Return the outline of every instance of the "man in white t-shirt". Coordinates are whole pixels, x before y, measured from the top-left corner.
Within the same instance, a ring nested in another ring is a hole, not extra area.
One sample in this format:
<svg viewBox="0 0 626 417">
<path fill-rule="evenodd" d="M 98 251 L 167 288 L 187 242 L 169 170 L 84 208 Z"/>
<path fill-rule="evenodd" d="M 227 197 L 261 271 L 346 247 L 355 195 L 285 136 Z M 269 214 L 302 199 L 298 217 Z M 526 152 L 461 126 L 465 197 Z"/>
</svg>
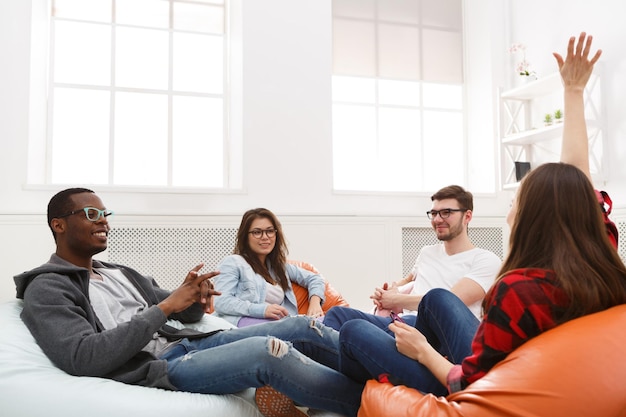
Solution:
<svg viewBox="0 0 626 417">
<path fill-rule="evenodd" d="M 487 291 L 494 281 L 501 265 L 501 259 L 490 251 L 475 247 L 468 236 L 468 226 L 473 214 L 473 195 L 456 184 L 441 189 L 431 196 L 432 208 L 427 213 L 440 244 L 423 247 L 411 272 L 403 279 L 390 285 L 386 283 L 381 288 L 376 288 L 372 298 L 376 307 L 376 314 L 370 314 L 354 309 L 343 307 L 335 307 L 328 311 L 324 319 L 324 324 L 339 330 L 342 324 L 351 319 L 365 319 L 377 324 L 385 330 L 391 321 L 390 312 L 400 313 L 404 321 L 414 325 L 417 308 L 423 295 L 429 290 L 435 288 L 446 288 L 456 295 L 470 308 L 478 319 L 481 315 L 481 303 Z"/>
</svg>

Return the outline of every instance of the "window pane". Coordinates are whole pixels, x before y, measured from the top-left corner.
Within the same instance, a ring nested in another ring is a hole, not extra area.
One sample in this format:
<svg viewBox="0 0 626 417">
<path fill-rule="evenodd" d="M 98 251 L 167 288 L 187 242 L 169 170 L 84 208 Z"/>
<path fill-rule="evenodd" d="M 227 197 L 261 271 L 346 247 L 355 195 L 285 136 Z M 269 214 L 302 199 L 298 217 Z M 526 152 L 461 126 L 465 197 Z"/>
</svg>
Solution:
<svg viewBox="0 0 626 417">
<path fill-rule="evenodd" d="M 433 156 L 423 160 L 424 171 L 425 189 L 435 190 L 450 184 L 459 184 L 465 176 L 464 141 L 463 118 L 460 113 L 425 111 L 424 116 L 424 154 Z"/>
<path fill-rule="evenodd" d="M 463 89 L 461 85 L 451 85 L 439 84 L 423 83 L 423 102 L 425 107 L 452 109 L 461 110 L 463 107 Z"/>
<path fill-rule="evenodd" d="M 417 0 L 378 0 L 378 19 L 385 21 L 391 21 L 399 23 L 406 23 L 415 24 L 419 23 L 419 8 L 421 1 Z"/>
<path fill-rule="evenodd" d="M 114 177 L 114 184 L 129 185 L 139 184 L 167 186 L 168 160 L 168 144 L 167 135 L 168 129 L 167 104 L 167 97 L 163 95 L 128 93 L 120 93 L 116 94 L 115 111 Z"/>
<path fill-rule="evenodd" d="M 163 31 L 118 27 L 116 45 L 116 67 L 115 76 L 116 85 L 122 87 L 167 89 L 168 83 L 168 59 L 169 41 L 167 32 Z"/>
<path fill-rule="evenodd" d="M 42 177 L 47 176 L 46 181 L 89 182 L 112 185 L 229 187 L 228 179 L 242 175 L 228 163 L 232 153 L 238 159 L 240 150 L 229 143 L 226 137 L 225 90 L 226 41 L 224 0 L 50 0 L 50 74 L 50 130 L 46 149 L 31 153 L 40 162 Z M 216 157 L 209 167 L 187 163 L 199 153 Z M 74 162 L 74 154 L 84 163 Z M 182 92 L 194 97 L 181 97 Z"/>
<path fill-rule="evenodd" d="M 109 137 L 109 92 L 80 89 L 55 88 L 54 92 L 52 128 L 52 141 L 51 182 L 55 184 L 64 183 L 104 184 L 108 183 Z"/>
<path fill-rule="evenodd" d="M 463 51 L 462 4 L 461 0 L 377 0 L 373 1 L 345 0 L 333 0 L 333 101 L 334 185 L 336 189 L 375 191 L 431 191 L 443 179 L 452 183 L 466 184 L 467 160 L 463 157 L 464 139 Z M 445 174 L 430 174 L 444 165 Z M 368 140 L 357 142 L 353 136 L 357 135 Z"/>
<path fill-rule="evenodd" d="M 355 106 L 334 104 L 333 109 L 333 172 L 335 189 L 346 190 L 369 190 L 374 182 L 378 181 L 377 174 L 370 169 L 376 161 L 377 146 L 376 141 L 376 115 L 374 107 L 368 106 Z"/>
<path fill-rule="evenodd" d="M 223 7 L 215 7 L 196 4 L 182 3 L 174 2 L 174 29 L 194 31 L 206 33 L 220 34 L 224 34 L 224 11 Z"/>
<path fill-rule="evenodd" d="M 374 23 L 348 21 L 340 19 L 333 19 L 333 73 L 336 75 L 348 75 L 375 76 L 377 71 L 376 66 L 375 39 L 375 28 Z"/>
<path fill-rule="evenodd" d="M 181 33 L 176 33 L 174 37 L 174 72 L 173 89 L 179 91 L 189 91 L 220 94 L 223 92 L 223 41 L 222 37 Z"/>
<path fill-rule="evenodd" d="M 169 0 L 118 0 L 116 3 L 116 23 L 120 24 L 164 28 L 169 28 Z"/>
<path fill-rule="evenodd" d="M 378 36 L 379 42 L 378 54 L 379 62 L 379 76 L 385 78 L 391 78 L 413 80 L 419 80 L 421 75 L 420 66 L 420 61 L 419 30 L 415 27 L 380 24 Z"/>
<path fill-rule="evenodd" d="M 193 97 L 175 97 L 174 101 L 173 132 L 173 185 L 209 187 L 223 187 L 224 159 L 223 142 L 223 103 L 221 99 Z"/>
<path fill-rule="evenodd" d="M 379 100 L 380 104 L 395 105 L 418 106 L 420 105 L 420 82 L 408 81 L 384 80 L 380 79 L 378 83 L 379 87 Z"/>
<path fill-rule="evenodd" d="M 52 16 L 59 18 L 76 19 L 105 22 L 110 22 L 111 20 L 112 9 L 111 0 L 54 0 Z"/>
<path fill-rule="evenodd" d="M 168 89 L 168 59 L 169 41 L 167 32 L 163 31 L 118 27 L 116 43 L 116 85 L 122 87 Z"/>
<path fill-rule="evenodd" d="M 421 0 L 422 6 L 422 24 L 429 26 L 435 26 L 456 29 L 460 30 L 462 27 L 462 7 L 461 0 Z"/>
<path fill-rule="evenodd" d="M 332 0 L 333 15 L 337 16 L 362 19 L 375 19 L 375 6 L 376 0 Z"/>
<path fill-rule="evenodd" d="M 110 54 L 111 34 L 109 26 L 84 23 L 57 21 L 54 26 L 55 34 L 54 82 L 63 83 L 101 85 L 108 85 L 111 79 L 110 70 Z"/>
<path fill-rule="evenodd" d="M 424 80 L 431 81 L 435 81 L 461 84 L 463 81 L 463 55 L 462 34 L 455 32 L 449 32 L 430 30 L 423 30 L 423 38 L 424 50 L 423 61 L 423 74 Z M 440 53 L 443 49 L 446 53 Z"/>
<path fill-rule="evenodd" d="M 421 161 L 422 157 L 420 139 L 421 135 L 420 126 L 420 110 L 389 108 L 384 108 L 379 111 L 379 129 L 380 145 L 378 166 L 381 172 L 379 177 L 382 181 L 377 189 L 383 191 L 418 191 L 421 186 Z"/>
<path fill-rule="evenodd" d="M 343 101 L 355 103 L 375 103 L 376 97 L 376 83 L 375 79 L 368 78 L 350 77 L 334 76 L 332 79 L 332 92 L 334 101 Z"/>
</svg>

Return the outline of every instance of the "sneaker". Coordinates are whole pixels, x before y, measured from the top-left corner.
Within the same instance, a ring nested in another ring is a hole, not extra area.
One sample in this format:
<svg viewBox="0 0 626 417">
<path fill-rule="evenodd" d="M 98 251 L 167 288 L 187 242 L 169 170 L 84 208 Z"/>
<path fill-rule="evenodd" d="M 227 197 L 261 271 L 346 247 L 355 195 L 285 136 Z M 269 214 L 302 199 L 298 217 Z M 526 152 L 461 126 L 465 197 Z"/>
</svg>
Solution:
<svg viewBox="0 0 626 417">
<path fill-rule="evenodd" d="M 255 398 L 256 405 L 262 414 L 267 417 L 308 417 L 308 415 L 298 408 L 290 398 L 269 386 L 264 386 L 256 389 Z"/>
</svg>

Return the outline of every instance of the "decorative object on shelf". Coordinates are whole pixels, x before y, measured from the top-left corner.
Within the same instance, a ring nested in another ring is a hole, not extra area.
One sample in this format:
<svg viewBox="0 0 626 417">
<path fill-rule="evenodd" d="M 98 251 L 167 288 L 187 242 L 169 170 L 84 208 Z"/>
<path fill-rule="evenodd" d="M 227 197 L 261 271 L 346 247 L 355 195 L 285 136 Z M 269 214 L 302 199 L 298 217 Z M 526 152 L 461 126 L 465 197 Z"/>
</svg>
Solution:
<svg viewBox="0 0 626 417">
<path fill-rule="evenodd" d="M 561 110 L 560 109 L 556 109 L 554 113 L 554 122 L 557 123 L 562 123 L 563 121 L 563 114 Z"/>
<path fill-rule="evenodd" d="M 526 45 L 519 43 L 513 43 L 509 49 L 509 53 L 513 55 L 513 54 L 522 53 L 522 60 L 517 63 L 515 67 L 516 73 L 521 76 L 526 78 L 528 80 L 537 80 L 537 75 L 535 71 L 531 69 L 530 62 L 527 61 L 525 53 L 526 51 Z"/>
<path fill-rule="evenodd" d="M 544 117 L 544 122 L 545 126 L 549 126 L 552 125 L 553 121 L 553 117 L 551 113 L 546 113 Z"/>
<path fill-rule="evenodd" d="M 525 162 L 515 161 L 515 169 L 516 181 L 518 182 L 530 171 L 531 167 L 529 162 Z"/>
</svg>

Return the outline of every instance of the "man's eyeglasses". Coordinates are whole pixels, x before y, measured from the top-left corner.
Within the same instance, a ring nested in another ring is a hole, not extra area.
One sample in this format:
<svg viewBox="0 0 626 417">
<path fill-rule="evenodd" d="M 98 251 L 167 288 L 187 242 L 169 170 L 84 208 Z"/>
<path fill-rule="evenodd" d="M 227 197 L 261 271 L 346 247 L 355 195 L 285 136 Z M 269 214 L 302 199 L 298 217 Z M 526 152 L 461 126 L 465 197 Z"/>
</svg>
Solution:
<svg viewBox="0 0 626 417">
<path fill-rule="evenodd" d="M 277 230 L 275 229 L 268 229 L 264 230 L 258 229 L 254 229 L 249 232 L 253 237 L 258 239 L 262 238 L 263 234 L 265 233 L 265 234 L 268 238 L 272 238 L 276 236 Z"/>
<path fill-rule="evenodd" d="M 427 215 L 430 220 L 433 220 L 439 215 L 441 219 L 445 219 L 449 217 L 450 217 L 451 213 L 454 212 L 464 212 L 468 210 L 466 209 L 456 209 L 446 208 L 448 209 L 435 210 L 431 210 L 426 212 Z"/>
<path fill-rule="evenodd" d="M 102 217 L 107 217 L 114 214 L 112 211 L 106 210 L 100 210 L 96 208 L 92 207 L 85 207 L 85 208 L 74 210 L 69 213 L 62 215 L 54 217 L 61 218 L 70 216 L 78 213 L 85 212 L 86 217 L 89 221 L 94 222 L 98 221 Z"/>
</svg>

